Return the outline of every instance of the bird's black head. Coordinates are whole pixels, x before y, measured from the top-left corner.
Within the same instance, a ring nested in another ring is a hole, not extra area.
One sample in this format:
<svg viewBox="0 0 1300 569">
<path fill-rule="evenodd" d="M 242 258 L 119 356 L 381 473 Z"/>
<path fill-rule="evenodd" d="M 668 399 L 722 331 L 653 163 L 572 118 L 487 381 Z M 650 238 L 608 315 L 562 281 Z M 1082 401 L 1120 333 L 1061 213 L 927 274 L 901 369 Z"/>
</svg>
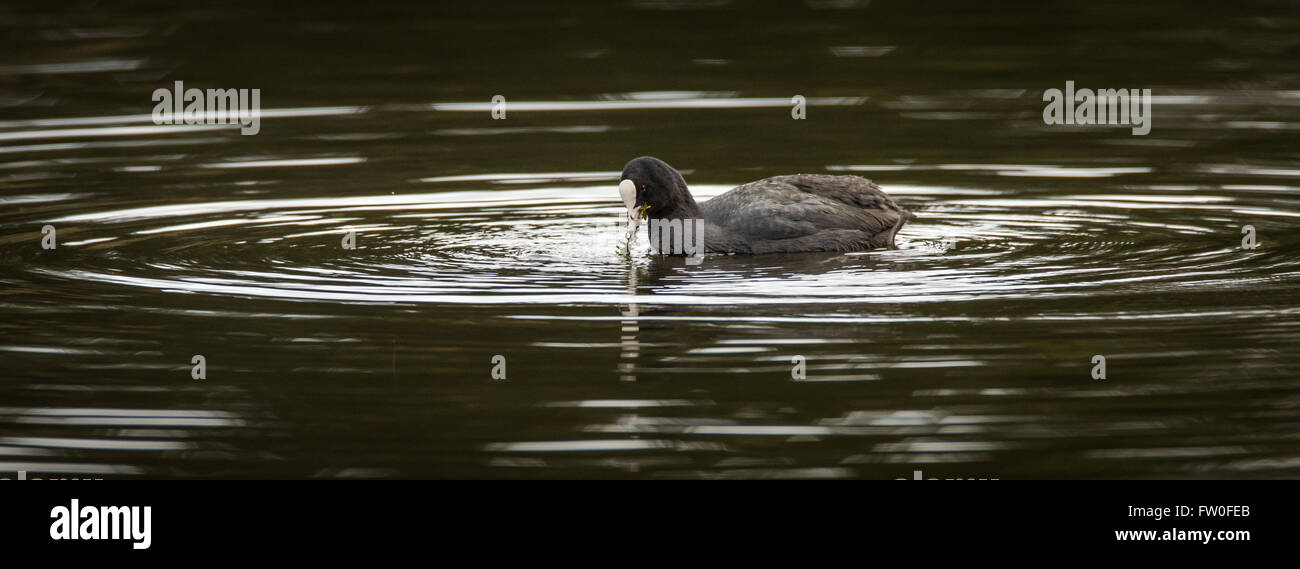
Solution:
<svg viewBox="0 0 1300 569">
<path fill-rule="evenodd" d="M 663 161 L 648 155 L 631 160 L 624 168 L 620 180 L 619 192 L 632 218 L 638 218 L 644 207 L 644 217 L 653 219 L 699 218 L 699 209 L 690 193 L 685 181 L 679 172 Z"/>
</svg>

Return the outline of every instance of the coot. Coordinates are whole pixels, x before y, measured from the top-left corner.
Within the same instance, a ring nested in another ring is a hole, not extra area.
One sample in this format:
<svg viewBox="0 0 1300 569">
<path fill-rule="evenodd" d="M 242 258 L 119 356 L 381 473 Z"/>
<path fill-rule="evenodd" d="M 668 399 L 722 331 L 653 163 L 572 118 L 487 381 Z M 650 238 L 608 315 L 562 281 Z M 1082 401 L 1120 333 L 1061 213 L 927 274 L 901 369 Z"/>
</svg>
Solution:
<svg viewBox="0 0 1300 569">
<path fill-rule="evenodd" d="M 703 220 L 705 252 L 716 254 L 756 254 L 785 252 L 852 251 L 895 246 L 894 237 L 904 224 L 916 216 L 900 207 L 874 183 L 859 176 L 804 174 L 770 177 L 742 185 L 697 205 L 681 174 L 662 160 L 648 156 L 632 159 L 623 170 L 618 188 L 633 220 L 643 216 L 651 220 Z"/>
</svg>

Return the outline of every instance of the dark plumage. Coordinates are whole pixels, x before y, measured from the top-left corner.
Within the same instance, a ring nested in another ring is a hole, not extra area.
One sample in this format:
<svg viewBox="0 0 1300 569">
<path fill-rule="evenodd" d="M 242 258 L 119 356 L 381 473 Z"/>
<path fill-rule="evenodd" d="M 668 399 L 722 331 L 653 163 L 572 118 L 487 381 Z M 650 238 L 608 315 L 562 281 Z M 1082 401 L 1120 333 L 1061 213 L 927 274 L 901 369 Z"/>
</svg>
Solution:
<svg viewBox="0 0 1300 569">
<path fill-rule="evenodd" d="M 874 183 L 862 177 L 804 174 L 770 177 L 742 185 L 700 204 L 696 203 L 680 173 L 661 160 L 647 156 L 634 159 L 625 166 L 620 181 L 620 191 L 629 194 L 632 188 L 621 183 L 629 179 L 635 187 L 634 202 L 624 195 L 625 202 L 634 215 L 647 205 L 644 216 L 650 220 L 704 219 L 705 252 L 748 254 L 823 251 L 852 251 L 895 246 L 894 237 L 904 224 L 916 216 L 900 207 Z"/>
</svg>

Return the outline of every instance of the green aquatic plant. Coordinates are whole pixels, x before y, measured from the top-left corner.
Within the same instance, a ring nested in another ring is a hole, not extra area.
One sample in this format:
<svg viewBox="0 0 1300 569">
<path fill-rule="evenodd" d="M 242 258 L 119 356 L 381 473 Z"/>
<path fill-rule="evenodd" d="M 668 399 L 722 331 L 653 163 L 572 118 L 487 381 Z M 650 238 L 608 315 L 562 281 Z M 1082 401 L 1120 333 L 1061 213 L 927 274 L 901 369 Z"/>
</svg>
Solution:
<svg viewBox="0 0 1300 569">
<path fill-rule="evenodd" d="M 638 210 L 638 214 L 636 220 L 629 216 L 628 229 L 626 235 L 616 248 L 616 254 L 626 257 L 630 257 L 632 247 L 635 241 L 637 229 L 639 228 L 639 220 L 644 218 L 647 210 L 650 208 L 650 204 L 644 204 Z"/>
</svg>

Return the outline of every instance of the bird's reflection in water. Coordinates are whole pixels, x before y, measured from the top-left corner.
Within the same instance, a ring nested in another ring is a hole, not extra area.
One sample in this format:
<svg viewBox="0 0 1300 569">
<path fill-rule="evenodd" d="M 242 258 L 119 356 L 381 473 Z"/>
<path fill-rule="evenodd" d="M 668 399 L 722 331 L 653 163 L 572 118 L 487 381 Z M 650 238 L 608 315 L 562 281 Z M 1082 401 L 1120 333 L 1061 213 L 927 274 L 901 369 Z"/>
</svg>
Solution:
<svg viewBox="0 0 1300 569">
<path fill-rule="evenodd" d="M 621 324 L 621 349 L 619 366 L 620 380 L 626 382 L 636 382 L 635 369 L 635 364 L 640 352 L 640 347 L 638 339 L 639 331 L 639 324 L 638 320 L 639 308 L 637 302 L 630 302 L 623 313 L 624 319 Z M 628 294 L 635 297 L 637 290 L 637 266 L 633 263 L 628 264 Z"/>
</svg>

